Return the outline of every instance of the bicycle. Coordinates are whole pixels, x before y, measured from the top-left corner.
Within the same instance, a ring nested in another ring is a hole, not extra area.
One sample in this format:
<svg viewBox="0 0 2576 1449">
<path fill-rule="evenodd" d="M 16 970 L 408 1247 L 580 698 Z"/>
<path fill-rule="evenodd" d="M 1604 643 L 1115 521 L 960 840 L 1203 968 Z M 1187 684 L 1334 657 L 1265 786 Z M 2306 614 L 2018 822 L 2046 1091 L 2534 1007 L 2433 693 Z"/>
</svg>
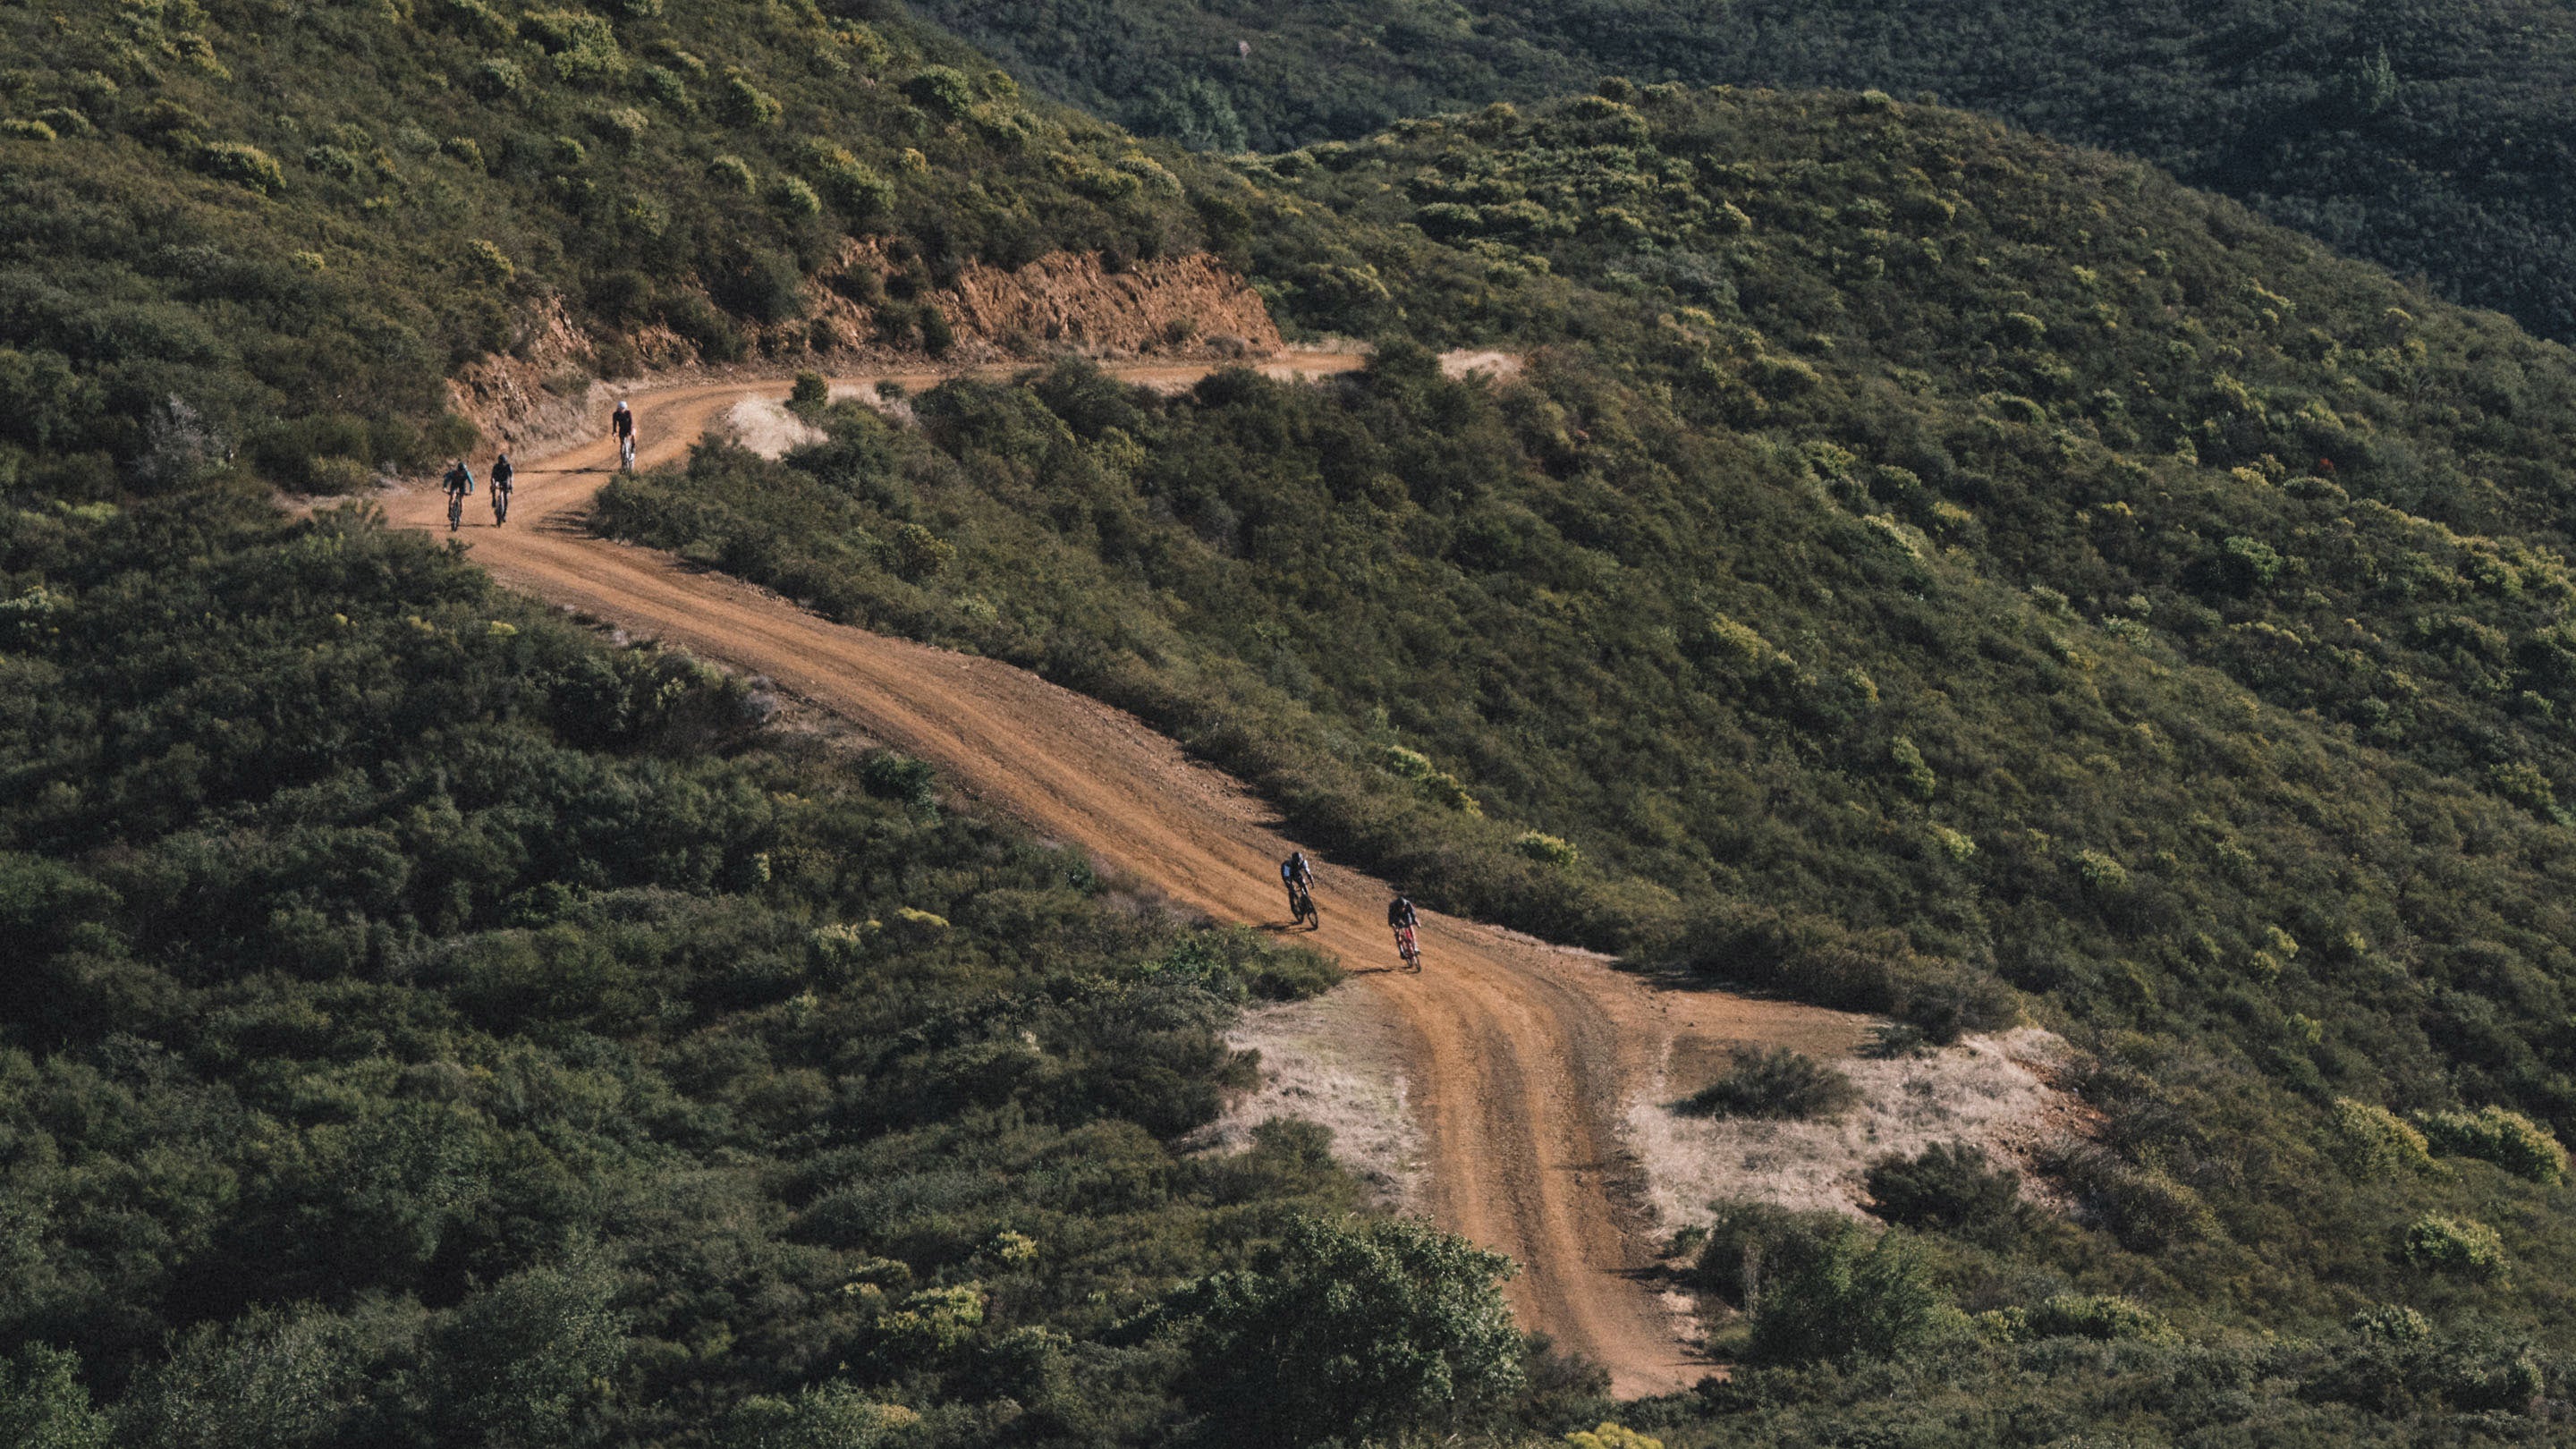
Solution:
<svg viewBox="0 0 2576 1449">
<path fill-rule="evenodd" d="M 635 467 L 636 447 L 635 437 L 630 433 L 621 437 L 619 450 L 621 471 L 632 473 Z"/>
<path fill-rule="evenodd" d="M 461 527 L 464 494 L 460 491 L 450 490 L 449 495 L 448 521 L 452 532 L 458 531 Z"/>
<path fill-rule="evenodd" d="M 1410 926 L 1397 927 L 1394 932 L 1397 949 L 1402 963 L 1400 970 L 1417 975 L 1422 971 L 1421 953 L 1415 928 Z"/>
<path fill-rule="evenodd" d="M 1320 915 L 1309 889 L 1301 882 L 1291 880 L 1287 886 L 1292 915 L 1292 924 L 1303 924 L 1309 931 L 1320 930 Z"/>
<path fill-rule="evenodd" d="M 495 527 L 501 526 L 506 523 L 512 491 L 506 487 L 495 487 L 492 493 L 492 503 Z"/>
</svg>

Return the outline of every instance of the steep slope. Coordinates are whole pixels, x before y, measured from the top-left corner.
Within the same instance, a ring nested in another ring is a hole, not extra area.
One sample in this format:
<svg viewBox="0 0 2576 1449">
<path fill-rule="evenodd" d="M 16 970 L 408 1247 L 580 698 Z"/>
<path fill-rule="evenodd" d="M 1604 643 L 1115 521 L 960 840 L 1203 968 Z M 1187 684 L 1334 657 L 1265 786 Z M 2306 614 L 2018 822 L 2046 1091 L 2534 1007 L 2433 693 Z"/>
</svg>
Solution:
<svg viewBox="0 0 2576 1449">
<path fill-rule="evenodd" d="M 872 773 L 792 732 L 763 729 L 777 704 L 678 654 L 606 647 L 436 547 L 351 511 L 289 521 L 263 495 L 202 493 L 129 505 L 0 510 L 0 1371 L 0 1430 L 13 1444 L 223 1446 L 855 1440 L 909 1425 L 935 1443 L 1151 1441 L 1177 1427 L 1176 1356 L 1118 1333 L 1179 1282 L 1244 1262 L 1296 1212 L 1339 1213 L 1356 1196 L 1315 1135 L 1273 1132 L 1236 1159 L 1194 1162 L 1164 1142 L 1206 1121 L 1244 1073 L 1221 1034 L 1240 1000 L 1323 990 L 1332 967 L 1241 933 L 1197 930 L 1095 878 L 1081 856 L 923 802 L 919 767 Z"/>
<path fill-rule="evenodd" d="M 1446 344 L 1517 340 L 1529 365 L 1505 384 L 1444 377 L 1426 349 L 1390 342 L 1366 371 L 1324 390 L 1222 372 L 1182 397 L 1143 395 L 1075 366 L 913 396 L 914 431 L 851 407 L 814 413 L 832 440 L 774 463 L 722 450 L 602 494 L 603 526 L 766 583 L 837 618 L 1018 661 L 1141 715 L 1278 800 L 1296 828 L 1454 910 L 1908 1019 L 1936 1037 L 2029 1010 L 2079 1031 L 2110 1151 L 2064 1153 L 2050 1168 L 2091 1230 L 1976 1258 L 1975 1282 L 2046 1272 L 2215 1321 L 2313 1328 L 2385 1299 L 2563 1335 L 2557 1297 L 2425 1267 L 2405 1235 L 2427 1212 L 2494 1225 L 2527 1283 L 2558 1282 L 2572 1264 L 2554 1174 L 2392 1175 L 2354 1133 L 2370 1114 L 2505 1110 L 2568 1126 L 2570 925 L 2555 883 L 2571 858 L 2554 642 L 2564 614 L 2568 359 L 2495 318 L 2459 313 L 2150 172 L 1959 116 L 1862 97 L 1719 94 L 1665 86 L 1405 127 L 1371 142 L 1246 163 L 1255 228 L 1256 280 L 1300 318 L 1360 318 Z"/>
<path fill-rule="evenodd" d="M 489 354 L 545 355 L 539 383 L 577 391 L 590 375 L 872 346 L 941 353 L 957 338 L 936 297 L 978 263 L 1007 270 L 1068 250 L 1121 266 L 1199 250 L 1204 230 L 1178 175 L 1099 122 L 1021 100 L 1013 81 L 946 36 L 898 21 L 871 26 L 800 3 L 744 8 L 704 0 L 640 0 L 599 10 L 447 0 L 306 12 L 266 0 L 84 4 L 0 11 L 10 61 L 0 85 L 0 476 L 66 495 L 175 488 L 231 463 L 302 491 L 345 492 L 474 440 L 445 407 L 448 375 Z"/>
<path fill-rule="evenodd" d="M 1844 1014 L 1706 991 L 1656 992 L 1583 956 L 1436 914 L 1425 927 L 1435 962 L 1418 976 L 1371 974 L 1366 985 L 1401 1026 L 1430 1147 L 1428 1205 L 1436 1222 L 1520 1263 L 1511 1291 L 1527 1327 L 1607 1367 L 1622 1397 L 1685 1389 L 1707 1370 L 1684 1351 L 1671 1316 L 1640 1276 L 1653 1254 L 1620 1124 L 1674 1050 L 1775 1043 L 1840 1054 L 1860 1038 L 1860 1023 Z M 758 673 L 928 762 L 976 800 L 1223 920 L 1268 923 L 1278 915 L 1274 866 L 1289 850 L 1258 801 L 1113 710 L 1006 666 L 841 627 L 724 579 L 589 537 L 581 525 L 615 458 L 605 440 L 552 456 L 532 469 L 507 526 L 470 530 L 472 558 L 508 585 Z M 782 384 L 742 383 L 649 392 L 638 398 L 643 467 L 676 460 L 738 399 L 785 394 Z M 1326 865 L 1318 896 L 1325 926 L 1306 942 L 1355 967 L 1390 955 L 1378 918 L 1391 889 L 1356 872 Z M 390 514 L 399 525 L 444 528 L 443 495 L 424 487 L 398 497 Z M 1297 377 L 1302 359 L 1291 355 L 1275 370 Z M 872 389 L 878 378 L 846 378 L 840 386 Z M 1159 384 L 1180 382 L 1167 367 L 1148 374 Z"/>
<path fill-rule="evenodd" d="M 972 40 L 1039 87 L 1138 129 L 1207 149 L 1279 151 L 1325 140 L 1357 141 L 1401 118 L 1582 90 L 1607 73 L 1646 82 L 1878 88 L 1909 98 L 1926 93 L 2043 133 L 2144 158 L 2392 270 L 2431 276 L 2447 296 L 2507 312 L 2546 337 L 2576 337 L 2576 293 L 2568 282 L 2576 216 L 2564 143 L 2572 115 L 2561 77 L 2576 54 L 2576 26 L 2562 7 L 2518 1 L 2441 9 L 2308 0 L 2237 14 L 2194 5 L 1792 4 L 1771 0 L 1705 6 L 1626 0 L 1210 6 L 1166 0 L 927 0 L 920 12 Z"/>
</svg>

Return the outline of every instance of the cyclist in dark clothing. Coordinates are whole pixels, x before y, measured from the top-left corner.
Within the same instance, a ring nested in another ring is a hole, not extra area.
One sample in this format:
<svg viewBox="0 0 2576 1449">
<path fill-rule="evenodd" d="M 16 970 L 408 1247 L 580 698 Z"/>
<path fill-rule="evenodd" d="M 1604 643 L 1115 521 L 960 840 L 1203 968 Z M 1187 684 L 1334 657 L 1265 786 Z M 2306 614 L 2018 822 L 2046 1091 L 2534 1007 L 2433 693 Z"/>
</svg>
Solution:
<svg viewBox="0 0 2576 1449">
<path fill-rule="evenodd" d="M 1421 968 L 1417 931 L 1418 914 L 1409 897 L 1399 893 L 1391 903 L 1387 912 L 1388 924 L 1394 933 L 1397 948 L 1405 970 L 1418 972 Z"/>
<path fill-rule="evenodd" d="M 1280 864 L 1280 875 L 1287 892 L 1293 920 L 1305 920 L 1313 913 L 1312 892 L 1314 874 L 1311 865 L 1299 849 Z M 1319 928 L 1319 920 L 1314 924 Z"/>
<path fill-rule="evenodd" d="M 634 417 L 625 400 L 619 399 L 612 415 L 612 431 L 618 442 L 621 468 L 629 472 L 633 471 L 636 445 Z"/>
<path fill-rule="evenodd" d="M 496 527 L 505 524 L 511 499 L 514 468 L 508 453 L 504 450 L 498 454 L 490 472 L 491 498 Z"/>
<path fill-rule="evenodd" d="M 452 533 L 461 527 L 463 499 L 473 491 L 475 479 L 462 458 L 454 460 L 441 481 L 449 499 L 449 520 Z"/>
</svg>

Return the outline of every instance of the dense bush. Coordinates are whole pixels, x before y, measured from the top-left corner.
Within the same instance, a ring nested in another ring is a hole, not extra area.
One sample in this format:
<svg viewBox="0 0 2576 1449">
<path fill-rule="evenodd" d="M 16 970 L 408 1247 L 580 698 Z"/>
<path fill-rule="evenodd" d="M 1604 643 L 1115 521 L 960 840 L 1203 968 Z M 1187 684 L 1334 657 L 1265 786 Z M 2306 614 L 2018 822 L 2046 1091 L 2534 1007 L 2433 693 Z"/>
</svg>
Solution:
<svg viewBox="0 0 2576 1449">
<path fill-rule="evenodd" d="M 0 995 L 0 1209 L 11 1267 L 0 1279 L 0 1438 L 49 1445 L 703 1442 L 749 1445 L 1147 1442 L 1181 1424 L 1176 1356 L 1118 1336 L 1173 1286 L 1246 1264 L 1297 1212 L 1339 1214 L 1353 1199 L 1321 1128 L 1265 1126 L 1242 1156 L 1188 1157 L 1169 1139 L 1206 1122 L 1250 1068 L 1219 1035 L 1238 1002 L 1322 991 L 1339 973 L 1319 957 L 1184 924 L 1109 891 L 1080 857 L 941 810 L 924 767 L 761 734 L 766 701 L 685 657 L 602 646 L 467 569 L 456 554 L 347 510 L 292 523 L 258 497 L 193 489 L 159 501 L 0 511 L 0 942 L 12 987 Z M 1454 1240 L 1408 1228 L 1406 1253 L 1493 1268 Z"/>
<path fill-rule="evenodd" d="M 1847 1225 L 1823 1241 L 1812 1259 L 1765 1291 L 1755 1313 L 1748 1353 L 1755 1362 L 1783 1364 L 1898 1356 L 1926 1346 L 1945 1333 L 1961 1331 L 1965 1322 L 1936 1286 L 1929 1261 L 1898 1231 L 1871 1234 Z"/>
<path fill-rule="evenodd" d="M 1276 1250 L 1252 1267 L 1214 1275 L 1175 1295 L 1164 1310 L 1172 1332 L 1186 1340 L 1193 1367 L 1183 1391 L 1207 1443 L 1285 1449 L 1362 1439 L 1397 1439 L 1469 1426 L 1498 1409 L 1521 1385 L 1521 1344 L 1497 1285 L 1512 1270 L 1509 1261 L 1408 1221 L 1349 1224 L 1307 1219 L 1290 1224 Z"/>
<path fill-rule="evenodd" d="M 1945 1231 L 2007 1247 L 2019 1236 L 2031 1211 L 2020 1200 L 2020 1175 L 2008 1168 L 1991 1168 L 1984 1150 L 1969 1143 L 1931 1145 L 1912 1158 L 1891 1154 L 1872 1163 L 1864 1179 L 1874 1214 L 1891 1223 L 1915 1229 Z"/>
<path fill-rule="evenodd" d="M 2569 1156 L 2552 1132 L 2520 1114 L 2491 1105 L 2476 1113 L 2438 1112 L 2422 1117 L 2423 1137 L 2432 1150 L 2446 1154 L 2466 1156 L 2491 1162 L 2518 1176 L 2543 1185 L 2554 1185 L 2567 1179 Z"/>
</svg>

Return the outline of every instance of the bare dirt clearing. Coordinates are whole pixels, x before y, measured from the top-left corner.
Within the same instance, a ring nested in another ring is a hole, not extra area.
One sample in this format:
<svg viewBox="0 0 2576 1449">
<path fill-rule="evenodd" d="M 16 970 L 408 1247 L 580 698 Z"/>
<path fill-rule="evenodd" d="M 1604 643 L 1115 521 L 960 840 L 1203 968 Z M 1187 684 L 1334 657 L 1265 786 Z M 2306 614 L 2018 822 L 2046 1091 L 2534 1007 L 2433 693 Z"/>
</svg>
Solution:
<svg viewBox="0 0 2576 1449">
<path fill-rule="evenodd" d="M 1220 1140 L 1278 1112 L 1313 1116 L 1342 1131 L 1342 1149 L 1393 1198 L 1523 1265 L 1508 1292 L 1525 1325 L 1607 1365 L 1623 1397 L 1682 1389 L 1705 1374 L 1653 1280 L 1658 1201 L 1692 1214 L 1697 1182 L 1662 1188 L 1664 1138 L 1638 1130 L 1633 1109 L 1659 1100 L 1670 1061 L 1736 1043 L 1786 1044 L 1819 1055 L 1848 1056 L 1869 1024 L 1852 1014 L 1644 980 L 1520 935 L 1425 913 L 1426 969 L 1397 975 L 1382 918 L 1388 887 L 1355 871 L 1325 863 L 1316 893 L 1324 924 L 1311 941 L 1362 974 L 1352 990 L 1246 1024 L 1246 1038 L 1269 1052 L 1274 1071 L 1263 1093 L 1210 1131 Z M 1218 919 L 1278 925 L 1285 916 L 1274 865 L 1291 848 L 1266 804 L 1131 717 L 1014 668 L 830 623 L 757 588 L 588 534 L 585 516 L 615 457 L 604 439 L 523 463 L 512 524 L 468 526 L 474 558 L 514 588 L 766 676 L 896 748 L 931 761 L 964 796 L 1086 850 Z M 642 468 L 674 461 L 723 414 L 785 396 L 786 382 L 731 380 L 634 391 Z M 1256 365 L 1278 377 L 1312 377 L 1354 369 L 1364 360 L 1350 353 L 1288 353 Z M 387 499 L 396 524 L 433 530 L 444 525 L 443 497 L 424 486 Z M 1108 370 L 1145 386 L 1188 387 L 1211 365 L 1125 364 Z M 836 391 L 872 396 L 881 375 L 833 379 Z M 1336 1032 L 1336 1012 L 1366 1029 Z M 919 387 L 940 374 L 894 375 Z"/>
</svg>

